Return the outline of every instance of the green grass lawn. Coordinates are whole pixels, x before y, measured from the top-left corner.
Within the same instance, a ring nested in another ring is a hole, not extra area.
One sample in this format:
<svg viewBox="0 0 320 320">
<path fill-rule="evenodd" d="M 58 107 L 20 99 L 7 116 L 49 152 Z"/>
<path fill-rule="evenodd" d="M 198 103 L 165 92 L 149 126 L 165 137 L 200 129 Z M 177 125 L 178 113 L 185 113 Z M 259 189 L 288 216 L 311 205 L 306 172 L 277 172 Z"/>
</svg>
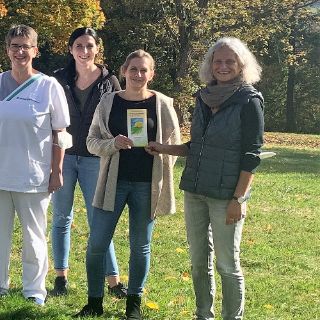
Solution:
<svg viewBox="0 0 320 320">
<path fill-rule="evenodd" d="M 320 222 L 319 196 L 320 192 L 320 149 L 314 147 L 310 140 L 319 141 L 319 137 L 304 136 L 301 143 L 267 143 L 265 148 L 277 152 L 277 157 L 264 160 L 255 178 L 243 235 L 242 248 L 242 264 L 246 278 L 246 305 L 245 320 L 288 320 L 292 319 L 311 320 L 320 319 L 320 242 L 319 238 Z M 152 264 L 143 300 L 143 309 L 144 319 L 170 319 L 175 320 L 192 319 L 195 308 L 183 214 L 183 193 L 177 188 L 184 162 L 182 158 L 178 160 L 175 172 L 177 206 L 178 210 L 175 215 L 157 218 L 152 245 Z M 78 192 L 75 203 L 75 218 L 72 235 L 72 254 L 70 258 L 70 293 L 67 297 L 49 298 L 43 309 L 25 301 L 21 294 L 21 249 L 20 226 L 16 224 L 11 262 L 11 294 L 0 301 L 0 320 L 55 319 L 70 319 L 86 302 L 85 250 L 88 233 L 83 199 Z M 115 238 L 117 256 L 121 271 L 122 280 L 126 281 L 128 274 L 128 215 L 125 211 L 118 225 Z M 113 298 L 106 294 L 104 305 L 105 310 L 104 319 L 122 319 L 124 315 L 125 301 Z M 217 286 L 216 309 L 217 319 L 220 319 L 221 300 L 220 283 L 217 276 Z M 55 276 L 51 260 L 47 283 L 48 290 L 52 289 Z M 48 213 L 48 244 L 51 256 L 50 222 L 52 212 Z"/>
</svg>

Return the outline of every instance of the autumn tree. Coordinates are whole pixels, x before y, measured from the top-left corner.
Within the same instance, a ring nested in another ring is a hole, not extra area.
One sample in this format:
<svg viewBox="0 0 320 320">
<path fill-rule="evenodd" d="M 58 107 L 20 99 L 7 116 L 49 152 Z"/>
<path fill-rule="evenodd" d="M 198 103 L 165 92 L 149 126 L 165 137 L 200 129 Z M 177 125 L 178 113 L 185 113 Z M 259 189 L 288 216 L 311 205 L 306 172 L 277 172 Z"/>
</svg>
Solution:
<svg viewBox="0 0 320 320">
<path fill-rule="evenodd" d="M 199 88 L 198 69 L 204 54 L 213 41 L 222 36 L 237 36 L 249 43 L 253 49 L 260 50 L 261 55 L 266 49 L 269 37 L 274 30 L 268 27 L 267 14 L 265 19 L 260 19 L 259 13 L 263 8 L 265 1 L 253 0 L 249 1 L 243 0 L 237 0 L 229 1 L 227 6 L 225 1 L 199 0 L 161 0 L 156 3 L 150 0 L 142 1 L 120 0 L 104 2 L 103 9 L 108 19 L 105 32 L 108 54 L 116 65 L 118 61 L 122 61 L 127 53 L 138 48 L 146 48 L 154 55 L 157 61 L 157 78 L 155 86 L 175 97 L 175 106 L 182 123 L 188 114 L 186 110 L 193 105 L 192 94 Z"/>
<path fill-rule="evenodd" d="M 296 86 L 298 69 L 302 70 L 301 66 L 310 62 L 310 57 L 308 54 L 310 50 L 310 45 L 315 44 L 307 40 L 311 34 L 317 35 L 313 32 L 314 26 L 320 22 L 320 18 L 319 11 L 315 11 L 310 8 L 310 5 L 319 1 L 294 1 L 291 9 L 289 13 L 287 29 L 287 39 L 289 46 L 287 60 L 285 61 L 288 69 L 287 77 L 286 100 L 286 132 L 298 132 L 297 117 L 298 106 L 295 102 L 295 94 L 297 90 Z"/>
<path fill-rule="evenodd" d="M 7 10 L 6 8 L 3 0 L 1 0 L 0 3 L 0 18 L 2 18 L 7 14 Z"/>
<path fill-rule="evenodd" d="M 100 7 L 100 1 L 96 0 L 52 0 L 48 1 L 36 0 L 29 1 L 25 0 L 4 0 L 3 3 L 8 13 L 0 21 L 0 35 L 3 39 L 11 24 L 26 24 L 35 28 L 39 35 L 39 42 L 40 52 L 44 49 L 50 53 L 45 57 L 48 58 L 53 54 L 64 54 L 67 50 L 66 44 L 70 33 L 76 28 L 82 26 L 90 26 L 99 29 L 102 27 L 105 21 L 105 17 Z M 43 65 L 48 64 L 48 61 L 43 61 Z M 5 62 L 0 59 L 2 65 Z M 8 68 L 8 62 L 4 65 Z"/>
<path fill-rule="evenodd" d="M 320 2 L 316 1 L 287 0 L 279 3 L 278 1 L 269 1 L 268 5 L 270 10 L 269 17 L 270 23 L 276 27 L 269 40 L 268 52 L 264 55 L 263 60 L 265 64 L 264 69 L 264 76 L 262 82 L 262 86 L 267 102 L 268 109 L 266 111 L 267 129 L 272 130 L 286 130 L 287 132 L 308 131 L 314 132 L 314 126 L 312 122 L 319 122 L 320 112 L 318 107 L 320 98 L 319 90 L 315 91 L 312 87 L 320 85 L 318 80 L 319 68 L 319 62 L 315 57 L 315 53 L 319 47 L 319 31 L 317 27 L 320 21 L 319 10 L 310 6 Z"/>
<path fill-rule="evenodd" d="M 36 28 L 40 36 L 41 58 L 38 60 L 43 71 L 52 70 L 54 66 L 61 65 L 60 59 L 67 50 L 66 41 L 74 28 L 85 25 L 98 29 L 104 40 L 106 59 L 112 68 L 118 70 L 128 53 L 139 48 L 148 50 L 156 58 L 156 79 L 151 85 L 156 89 L 175 97 L 175 106 L 181 122 L 186 121 L 193 104 L 192 94 L 201 86 L 198 77 L 198 70 L 204 54 L 213 42 L 223 36 L 235 36 L 245 41 L 263 65 L 263 79 L 257 86 L 263 93 L 266 103 L 266 129 L 271 130 L 306 131 L 320 132 L 319 85 L 319 9 L 311 5 L 320 5 L 320 1 L 304 0 L 215 0 L 110 0 L 106 1 L 86 0 L 53 0 L 46 2 L 38 0 L 29 1 L 23 0 L 0 1 L 0 35 L 2 39 L 12 23 L 26 23 Z M 4 63 L 3 57 L 0 57 L 0 65 Z"/>
</svg>

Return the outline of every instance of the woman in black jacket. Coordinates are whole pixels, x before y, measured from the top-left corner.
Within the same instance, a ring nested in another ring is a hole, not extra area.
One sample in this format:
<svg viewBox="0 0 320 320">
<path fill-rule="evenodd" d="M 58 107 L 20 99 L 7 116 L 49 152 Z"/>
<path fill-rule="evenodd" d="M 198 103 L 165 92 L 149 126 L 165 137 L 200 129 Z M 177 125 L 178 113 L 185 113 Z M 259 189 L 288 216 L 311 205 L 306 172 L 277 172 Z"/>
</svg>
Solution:
<svg viewBox="0 0 320 320">
<path fill-rule="evenodd" d="M 92 205 L 99 169 L 100 158 L 89 153 L 86 146 L 86 140 L 95 110 L 103 94 L 120 90 L 119 81 L 105 65 L 96 64 L 95 59 L 99 49 L 99 39 L 95 30 L 91 28 L 82 27 L 74 30 L 69 39 L 68 47 L 71 55 L 71 59 L 67 67 L 57 70 L 54 75 L 63 87 L 67 98 L 69 108 L 71 124 L 66 130 L 72 135 L 73 146 L 65 151 L 62 176 L 64 180 L 64 186 L 52 195 L 53 208 L 52 239 L 54 261 L 54 265 L 57 275 L 52 295 L 63 295 L 67 293 L 67 276 L 69 265 L 68 261 L 70 248 L 70 236 L 73 217 L 73 206 L 75 185 L 79 183 L 86 204 L 88 224 L 90 224 L 93 209 Z M 123 299 L 126 295 L 126 289 L 120 281 L 118 267 L 112 241 L 106 253 L 106 275 L 109 285 L 109 293 L 113 294 Z"/>
</svg>

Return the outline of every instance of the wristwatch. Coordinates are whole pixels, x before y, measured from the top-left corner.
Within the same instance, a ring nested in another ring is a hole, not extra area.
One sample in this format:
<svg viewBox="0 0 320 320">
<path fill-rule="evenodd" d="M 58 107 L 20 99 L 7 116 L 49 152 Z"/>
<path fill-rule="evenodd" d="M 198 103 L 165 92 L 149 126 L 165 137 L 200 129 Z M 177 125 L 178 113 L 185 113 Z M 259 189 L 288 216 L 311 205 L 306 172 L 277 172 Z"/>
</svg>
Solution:
<svg viewBox="0 0 320 320">
<path fill-rule="evenodd" d="M 244 203 L 247 199 L 247 197 L 245 196 L 241 196 L 239 197 L 233 196 L 232 199 L 235 200 L 240 204 Z"/>
</svg>

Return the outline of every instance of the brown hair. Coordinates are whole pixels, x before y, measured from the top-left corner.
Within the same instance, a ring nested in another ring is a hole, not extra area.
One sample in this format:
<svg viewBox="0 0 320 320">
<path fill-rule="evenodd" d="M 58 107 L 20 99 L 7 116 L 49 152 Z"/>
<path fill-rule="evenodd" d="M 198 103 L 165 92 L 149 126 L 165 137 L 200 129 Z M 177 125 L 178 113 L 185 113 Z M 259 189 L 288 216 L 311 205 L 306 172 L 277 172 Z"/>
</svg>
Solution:
<svg viewBox="0 0 320 320">
<path fill-rule="evenodd" d="M 124 63 L 121 67 L 120 71 L 121 75 L 124 74 L 124 73 L 128 67 L 132 59 L 133 60 L 135 58 L 141 58 L 145 57 L 149 59 L 150 61 L 150 66 L 151 70 L 154 70 L 155 66 L 155 62 L 152 56 L 147 52 L 141 49 L 139 49 L 129 54 L 126 59 Z"/>
</svg>

